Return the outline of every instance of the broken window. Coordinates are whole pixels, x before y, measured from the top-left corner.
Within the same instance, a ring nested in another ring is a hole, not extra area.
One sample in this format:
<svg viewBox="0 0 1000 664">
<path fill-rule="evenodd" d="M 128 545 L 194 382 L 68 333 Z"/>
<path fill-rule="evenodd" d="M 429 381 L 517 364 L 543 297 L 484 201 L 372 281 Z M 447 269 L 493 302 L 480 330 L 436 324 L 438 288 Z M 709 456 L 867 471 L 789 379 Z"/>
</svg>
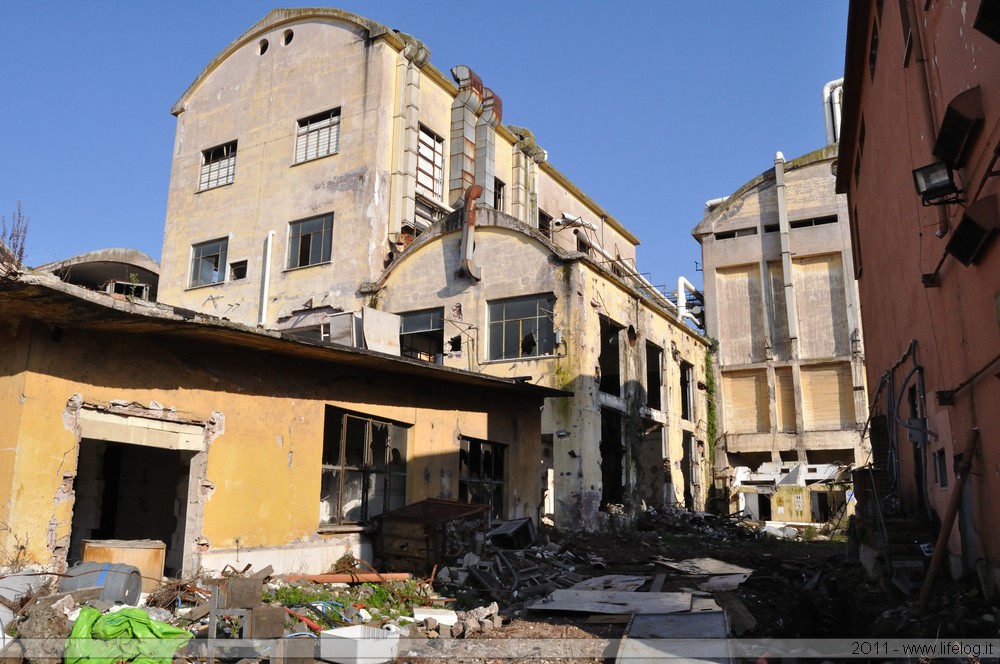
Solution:
<svg viewBox="0 0 1000 664">
<path fill-rule="evenodd" d="M 401 230 L 401 234 L 410 236 L 409 240 L 403 240 L 406 245 L 428 228 L 434 223 L 447 216 L 449 211 L 433 201 L 429 197 L 422 196 L 418 193 L 415 197 L 415 218 L 412 223 L 404 221 Z"/>
<path fill-rule="evenodd" d="M 652 409 L 661 410 L 662 369 L 662 362 L 663 350 L 654 344 L 646 341 L 646 378 L 647 406 Z"/>
<path fill-rule="evenodd" d="M 694 421 L 694 398 L 695 394 L 694 390 L 695 386 L 694 366 L 687 362 L 681 360 L 680 367 L 680 384 L 681 406 L 681 419 L 688 421 Z"/>
<path fill-rule="evenodd" d="M 494 178 L 494 209 L 500 212 L 506 212 L 506 184 L 498 178 Z"/>
<path fill-rule="evenodd" d="M 230 263 L 229 269 L 229 278 L 233 281 L 245 279 L 247 275 L 247 260 Z"/>
<path fill-rule="evenodd" d="M 237 146 L 237 140 L 202 151 L 203 157 L 198 191 L 202 191 L 224 185 L 230 184 L 234 181 L 235 173 Z"/>
<path fill-rule="evenodd" d="M 224 281 L 228 239 L 225 238 L 192 245 L 192 263 L 189 287 L 194 287 L 219 283 Z"/>
<path fill-rule="evenodd" d="M 418 359 L 430 362 L 437 362 L 443 352 L 444 307 L 400 314 L 400 350 L 402 356 Z"/>
<path fill-rule="evenodd" d="M 555 299 L 551 294 L 508 299 L 490 302 L 488 308 L 489 360 L 515 359 L 553 355 L 555 347 L 555 335 L 552 317 Z"/>
<path fill-rule="evenodd" d="M 333 214 L 327 214 L 322 216 L 290 223 L 288 263 L 288 269 L 292 269 L 317 264 L 330 262 L 332 249 L 332 226 Z"/>
<path fill-rule="evenodd" d="M 500 519 L 505 518 L 506 493 L 505 486 L 506 446 L 498 443 L 462 438 L 459 454 L 459 500 L 470 503 L 491 505 L 493 518 Z"/>
<path fill-rule="evenodd" d="M 337 153 L 339 149 L 340 121 L 340 107 L 316 114 L 298 121 L 296 144 L 295 163 L 299 163 Z"/>
<path fill-rule="evenodd" d="M 547 237 L 551 238 L 553 217 L 544 211 L 540 209 L 538 211 L 538 229 L 540 233 Z"/>
<path fill-rule="evenodd" d="M 365 522 L 382 513 L 406 505 L 406 487 L 407 431 L 404 426 L 327 406 L 325 416 L 320 507 L 320 524 L 333 525 Z"/>
<path fill-rule="evenodd" d="M 599 360 L 600 377 L 599 384 L 599 391 L 621 397 L 620 340 L 620 333 L 624 328 L 601 316 L 600 321 L 600 328 L 601 346 Z"/>
<path fill-rule="evenodd" d="M 417 159 L 417 186 L 435 199 L 443 200 L 444 166 L 444 139 L 420 124 L 419 129 Z"/>
</svg>

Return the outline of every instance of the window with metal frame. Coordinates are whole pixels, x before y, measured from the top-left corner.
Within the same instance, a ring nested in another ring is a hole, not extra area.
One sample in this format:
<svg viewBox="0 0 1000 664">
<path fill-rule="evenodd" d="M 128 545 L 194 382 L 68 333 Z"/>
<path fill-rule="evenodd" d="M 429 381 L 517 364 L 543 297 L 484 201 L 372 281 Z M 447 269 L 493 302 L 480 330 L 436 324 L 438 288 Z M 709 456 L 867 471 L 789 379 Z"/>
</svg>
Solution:
<svg viewBox="0 0 1000 664">
<path fill-rule="evenodd" d="M 192 260 L 189 287 L 195 287 L 219 283 L 225 280 L 225 269 L 228 245 L 228 238 L 224 238 L 198 244 L 192 245 Z"/>
<path fill-rule="evenodd" d="M 498 178 L 494 178 L 494 198 L 493 205 L 494 209 L 500 212 L 506 212 L 506 184 Z"/>
<path fill-rule="evenodd" d="M 419 129 L 417 159 L 417 185 L 433 197 L 439 200 L 443 199 L 444 193 L 443 187 L 444 181 L 444 139 L 420 124 Z"/>
<path fill-rule="evenodd" d="M 492 301 L 488 305 L 488 360 L 508 360 L 553 355 L 555 348 L 555 334 L 553 322 L 554 296 L 549 294 Z"/>
<path fill-rule="evenodd" d="M 553 217 L 544 211 L 545 210 L 538 209 L 538 231 L 545 236 L 551 238 Z"/>
<path fill-rule="evenodd" d="M 502 520 L 506 515 L 506 445 L 493 442 L 462 438 L 459 453 L 459 500 L 470 503 L 490 505 L 493 518 Z"/>
<path fill-rule="evenodd" d="M 235 177 L 237 146 L 237 140 L 202 151 L 202 163 L 199 184 L 199 192 L 232 183 Z"/>
<path fill-rule="evenodd" d="M 287 267 L 291 269 L 330 262 L 332 251 L 332 230 L 333 214 L 328 214 L 321 216 L 290 223 L 288 260 Z"/>
<path fill-rule="evenodd" d="M 321 477 L 320 522 L 325 525 L 336 525 L 365 522 L 387 511 L 402 507 L 406 501 L 407 428 L 396 423 L 327 406 L 325 414 Z"/>
<path fill-rule="evenodd" d="M 444 328 L 444 308 L 435 308 L 424 310 L 404 313 L 400 314 L 400 348 L 402 356 L 433 362 L 444 352 L 443 332 Z"/>
<path fill-rule="evenodd" d="M 340 122 L 341 108 L 337 107 L 299 120 L 296 141 L 295 164 L 335 154 L 339 151 Z"/>
</svg>

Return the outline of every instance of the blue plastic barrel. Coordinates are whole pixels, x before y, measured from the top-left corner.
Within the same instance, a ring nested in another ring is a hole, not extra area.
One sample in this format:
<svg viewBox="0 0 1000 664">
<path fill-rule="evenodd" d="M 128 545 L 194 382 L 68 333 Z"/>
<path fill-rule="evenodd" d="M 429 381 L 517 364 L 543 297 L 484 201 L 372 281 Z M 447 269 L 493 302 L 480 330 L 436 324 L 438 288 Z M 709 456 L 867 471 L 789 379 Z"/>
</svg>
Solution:
<svg viewBox="0 0 1000 664">
<path fill-rule="evenodd" d="M 69 592 L 85 588 L 102 587 L 100 600 L 136 606 L 140 598 L 142 580 L 138 568 L 127 564 L 98 562 L 80 562 L 67 570 L 60 584 L 60 592 Z"/>
</svg>

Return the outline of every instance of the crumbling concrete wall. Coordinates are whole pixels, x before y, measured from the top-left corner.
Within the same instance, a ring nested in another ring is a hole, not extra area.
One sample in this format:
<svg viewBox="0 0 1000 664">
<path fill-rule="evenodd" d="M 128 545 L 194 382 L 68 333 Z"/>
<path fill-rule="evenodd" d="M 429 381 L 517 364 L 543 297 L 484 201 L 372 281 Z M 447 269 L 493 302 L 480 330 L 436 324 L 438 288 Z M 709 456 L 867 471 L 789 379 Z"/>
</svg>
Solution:
<svg viewBox="0 0 1000 664">
<path fill-rule="evenodd" d="M 287 547 L 300 543 L 316 561 L 350 548 L 360 556 L 360 526 L 350 527 L 343 541 L 320 526 L 320 489 L 325 409 L 329 405 L 409 426 L 407 503 L 440 493 L 443 476 L 458 481 L 458 434 L 493 440 L 509 445 L 515 466 L 540 457 L 539 400 L 505 393 L 488 394 L 472 389 L 393 376 L 391 380 L 346 370 L 319 370 L 315 361 L 276 357 L 240 347 L 209 347 L 194 341 L 144 336 L 142 345 L 134 335 L 67 330 L 57 342 L 45 326 L 22 324 L 32 351 L 23 375 L 24 408 L 19 427 L 13 427 L 16 452 L 10 491 L 2 494 L 2 504 L 18 506 L 9 513 L 10 529 L 28 543 L 31 561 L 57 567 L 64 564 L 73 522 L 75 478 L 81 434 L 102 440 L 101 427 L 91 426 L 81 412 L 123 413 L 150 421 L 148 426 L 135 428 L 137 446 L 166 439 L 170 422 L 202 423 L 204 437 L 184 437 L 182 450 L 204 448 L 192 460 L 185 536 L 186 566 L 188 572 L 205 562 L 238 559 L 241 553 L 282 550 L 281 560 L 292 561 Z M 511 475 L 507 509 L 511 516 L 527 515 L 541 491 L 539 477 Z M 107 363 L 107 348 L 131 349 Z M 145 412 L 154 401 L 160 416 Z"/>
<path fill-rule="evenodd" d="M 364 28 L 345 21 L 312 21 L 294 24 L 294 39 L 283 45 L 284 24 L 265 30 L 211 66 L 179 107 L 162 258 L 160 300 L 253 325 L 261 318 L 261 297 L 265 283 L 268 293 L 262 318 L 268 322 L 303 307 L 306 301 L 352 309 L 358 302 L 357 285 L 377 274 L 385 262 L 392 141 L 391 125 L 396 51 L 383 40 L 370 40 Z M 333 214 L 333 254 L 330 262 L 289 271 L 289 223 L 322 214 Z M 336 155 L 294 164 L 297 120 L 334 108 L 340 108 L 340 144 Z M 227 263 L 247 260 L 246 279 L 232 280 L 228 275 L 218 284 L 188 289 L 192 244 L 220 238 L 228 239 Z M 203 150 L 237 139 L 236 174 L 232 184 L 198 192 Z M 262 54 L 260 40 L 268 40 L 269 48 Z M 270 251 L 264 248 L 270 233 Z"/>
<path fill-rule="evenodd" d="M 481 282 L 459 276 L 460 232 L 437 228 L 419 238 L 383 279 L 375 298 L 379 307 L 399 314 L 441 306 L 445 313 L 443 338 L 461 337 L 462 352 L 445 352 L 445 365 L 501 376 L 522 376 L 534 383 L 573 391 L 572 397 L 546 399 L 541 432 L 552 436 L 556 524 L 575 529 L 599 529 L 609 526 L 607 512 L 601 510 L 605 492 L 602 476 L 602 409 L 621 416 L 621 438 L 625 446 L 621 482 L 627 496 L 625 512 L 641 509 L 642 504 L 662 504 L 665 483 L 683 500 L 684 482 L 681 463 L 685 431 L 706 442 L 705 340 L 638 295 L 631 288 L 577 254 L 563 254 L 510 218 L 480 207 L 477 227 L 475 259 L 482 276 Z M 489 302 L 501 299 L 542 294 L 554 295 L 552 322 L 560 340 L 552 354 L 515 360 L 491 361 L 488 355 Z M 600 391 L 601 317 L 619 327 L 619 396 Z M 647 388 L 646 345 L 648 341 L 662 350 L 659 387 L 660 409 L 650 409 Z M 692 366 L 693 408 L 688 420 L 681 418 L 681 363 Z M 539 459 L 526 458 L 516 472 L 539 475 Z M 700 486 L 710 484 L 706 464 Z"/>
</svg>

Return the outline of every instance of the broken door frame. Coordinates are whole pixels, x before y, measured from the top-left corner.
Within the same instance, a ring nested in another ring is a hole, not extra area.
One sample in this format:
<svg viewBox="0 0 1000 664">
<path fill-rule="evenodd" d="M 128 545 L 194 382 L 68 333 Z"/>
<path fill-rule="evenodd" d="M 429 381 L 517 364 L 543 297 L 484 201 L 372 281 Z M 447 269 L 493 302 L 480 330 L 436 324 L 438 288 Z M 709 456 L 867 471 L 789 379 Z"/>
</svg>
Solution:
<svg viewBox="0 0 1000 664">
<path fill-rule="evenodd" d="M 180 420 L 173 411 L 147 409 L 133 403 L 123 406 L 90 404 L 83 401 L 78 394 L 68 401 L 66 414 L 70 419 L 70 427 L 75 433 L 75 452 L 78 465 L 82 439 L 88 439 L 168 450 L 194 452 L 189 467 L 188 491 L 183 530 L 182 573 L 189 574 L 198 569 L 199 555 L 198 541 L 202 533 L 204 516 L 204 504 L 202 488 L 206 477 L 208 444 L 221 430 L 221 415 L 216 413 L 208 421 Z M 71 510 L 75 512 L 75 494 L 72 494 Z"/>
</svg>

